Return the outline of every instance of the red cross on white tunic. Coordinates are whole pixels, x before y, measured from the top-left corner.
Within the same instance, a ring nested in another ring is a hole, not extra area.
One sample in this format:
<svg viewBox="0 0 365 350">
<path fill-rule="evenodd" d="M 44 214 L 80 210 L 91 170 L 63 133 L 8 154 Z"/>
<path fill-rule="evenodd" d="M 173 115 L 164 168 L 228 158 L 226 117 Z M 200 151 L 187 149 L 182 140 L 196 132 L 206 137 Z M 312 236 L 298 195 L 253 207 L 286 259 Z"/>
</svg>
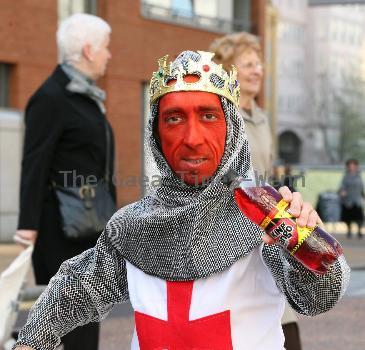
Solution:
<svg viewBox="0 0 365 350">
<path fill-rule="evenodd" d="M 193 280 L 186 282 L 167 282 L 167 321 L 162 320 L 139 312 L 135 312 L 135 320 L 136 328 L 139 344 L 141 350 L 228 350 L 232 350 L 230 315 L 229 310 L 191 321 L 189 321 L 189 314 L 191 302 L 193 286 Z"/>
</svg>

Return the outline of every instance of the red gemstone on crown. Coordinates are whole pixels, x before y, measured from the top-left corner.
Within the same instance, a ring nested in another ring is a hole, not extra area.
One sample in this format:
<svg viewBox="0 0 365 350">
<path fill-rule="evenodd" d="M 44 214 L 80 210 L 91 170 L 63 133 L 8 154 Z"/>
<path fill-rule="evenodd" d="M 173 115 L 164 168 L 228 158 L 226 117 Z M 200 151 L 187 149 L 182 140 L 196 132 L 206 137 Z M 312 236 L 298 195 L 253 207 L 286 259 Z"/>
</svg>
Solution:
<svg viewBox="0 0 365 350">
<path fill-rule="evenodd" d="M 203 65 L 203 69 L 206 73 L 207 72 L 210 70 L 210 66 L 208 65 Z"/>
</svg>

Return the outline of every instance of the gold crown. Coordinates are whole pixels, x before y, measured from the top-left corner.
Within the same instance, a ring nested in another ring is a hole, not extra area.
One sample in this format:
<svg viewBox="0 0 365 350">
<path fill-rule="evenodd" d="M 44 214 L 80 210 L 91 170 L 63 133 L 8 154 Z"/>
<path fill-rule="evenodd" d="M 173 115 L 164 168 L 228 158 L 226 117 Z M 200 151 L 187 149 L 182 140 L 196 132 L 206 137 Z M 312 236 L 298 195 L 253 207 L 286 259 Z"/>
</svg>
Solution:
<svg viewBox="0 0 365 350">
<path fill-rule="evenodd" d="M 220 63 L 219 65 L 212 61 L 214 53 L 201 51 L 197 51 L 201 59 L 197 62 L 189 57 L 186 66 L 181 62 L 167 63 L 168 54 L 158 60 L 159 70 L 153 73 L 150 83 L 149 95 L 151 104 L 167 93 L 183 91 L 200 91 L 213 93 L 225 97 L 237 107 L 239 107 L 239 102 L 240 90 L 237 78 L 237 71 L 234 65 L 228 75 Z M 188 75 L 197 75 L 201 78 L 195 82 L 185 82 L 184 77 Z M 176 80 L 175 84 L 167 85 L 168 80 Z"/>
</svg>

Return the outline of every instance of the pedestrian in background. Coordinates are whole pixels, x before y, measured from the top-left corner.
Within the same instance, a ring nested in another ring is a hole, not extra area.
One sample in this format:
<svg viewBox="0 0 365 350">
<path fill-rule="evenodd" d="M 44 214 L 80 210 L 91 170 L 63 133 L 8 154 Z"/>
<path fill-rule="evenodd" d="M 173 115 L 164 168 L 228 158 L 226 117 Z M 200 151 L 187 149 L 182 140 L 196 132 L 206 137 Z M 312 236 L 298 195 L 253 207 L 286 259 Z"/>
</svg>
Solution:
<svg viewBox="0 0 365 350">
<path fill-rule="evenodd" d="M 284 186 L 288 187 L 291 192 L 295 192 L 297 191 L 295 187 L 296 183 L 296 176 L 293 175 L 291 166 L 288 163 L 284 164 L 279 160 L 277 160 L 273 166 L 272 170 L 272 174 L 270 178 L 270 183 L 274 188 L 278 190 L 280 187 Z"/>
<path fill-rule="evenodd" d="M 292 173 L 292 168 L 290 164 L 288 163 L 286 163 L 284 167 L 284 181 L 283 186 L 287 186 L 290 190 L 292 192 L 296 192 L 297 190 L 295 186 L 296 186 L 296 175 L 295 177 Z"/>
<path fill-rule="evenodd" d="M 111 160 L 106 173 L 113 174 L 114 143 L 112 130 L 106 119 L 104 103 L 105 93 L 95 85 L 95 81 L 104 75 L 110 56 L 109 47 L 111 28 L 104 20 L 95 16 L 84 14 L 75 14 L 62 22 L 57 33 L 57 43 L 61 62 L 54 71 L 29 100 L 25 113 L 25 135 L 21 176 L 20 209 L 18 229 L 14 238 L 16 241 L 27 240 L 32 241 L 35 245 L 32 259 L 35 277 L 37 284 L 47 285 L 51 277 L 56 274 L 62 262 L 94 246 L 96 242 L 95 237 L 81 241 L 71 241 L 65 236 L 64 227 L 60 211 L 60 204 L 55 192 L 55 187 L 83 186 L 86 179 L 91 176 L 97 181 L 104 178 L 108 156 Z M 92 323 L 75 330 L 63 338 L 64 350 L 88 349 L 94 350 L 98 349 L 99 323 Z M 107 189 L 115 203 L 115 188 L 109 180 Z"/>
<path fill-rule="evenodd" d="M 346 172 L 342 179 L 341 185 L 339 190 L 339 194 L 341 199 L 341 221 L 345 222 L 348 228 L 347 237 L 351 238 L 351 225 L 354 221 L 358 226 L 358 237 L 362 238 L 361 228 L 364 220 L 363 206 L 364 194 L 364 186 L 359 168 L 359 162 L 355 159 L 350 159 L 346 161 Z"/>
<path fill-rule="evenodd" d="M 209 51 L 215 53 L 215 62 L 221 63 L 226 71 L 230 71 L 232 65 L 236 65 L 240 87 L 240 106 L 243 118 L 245 122 L 245 128 L 251 154 L 251 158 L 256 179 L 267 181 L 271 173 L 274 156 L 274 150 L 271 132 L 267 116 L 257 104 L 255 100 L 261 89 L 263 77 L 263 71 L 262 52 L 260 44 L 257 37 L 251 34 L 244 32 L 240 32 L 224 36 L 215 40 L 210 46 Z M 285 339 L 285 348 L 288 350 L 301 350 L 299 333 L 299 329 L 296 321 L 297 317 L 287 304 L 282 320 L 283 328 Z"/>
</svg>

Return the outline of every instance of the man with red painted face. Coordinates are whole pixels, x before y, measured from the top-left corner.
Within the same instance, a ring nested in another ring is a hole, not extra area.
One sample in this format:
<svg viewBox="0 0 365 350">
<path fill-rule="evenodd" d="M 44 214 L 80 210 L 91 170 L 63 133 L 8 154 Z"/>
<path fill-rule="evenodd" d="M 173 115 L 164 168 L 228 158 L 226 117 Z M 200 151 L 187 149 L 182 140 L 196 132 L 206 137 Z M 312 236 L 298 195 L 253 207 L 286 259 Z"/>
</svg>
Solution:
<svg viewBox="0 0 365 350">
<path fill-rule="evenodd" d="M 158 131 L 162 152 L 167 162 L 173 171 L 187 184 L 196 186 L 212 177 L 217 170 L 224 152 L 226 135 L 226 124 L 225 117 L 218 95 L 206 92 L 194 91 L 189 91 L 178 93 L 171 93 L 166 95 L 161 98 L 159 106 Z M 185 77 L 183 81 L 190 82 L 194 81 L 195 75 Z"/>
<path fill-rule="evenodd" d="M 166 56 L 159 60 L 159 70 L 153 74 L 150 87 L 151 117 L 147 132 L 148 165 L 156 170 L 159 182 L 143 199 L 121 209 L 112 217 L 95 247 L 64 263 L 36 305 L 18 340 L 19 349 L 54 349 L 61 336 L 77 325 L 99 320 L 107 314 L 114 304 L 130 300 L 135 313 L 135 328 L 131 350 L 172 349 L 176 350 L 193 349 L 283 350 L 284 340 L 280 323 L 285 299 L 300 313 L 311 316 L 330 310 L 342 296 L 347 286 L 349 269 L 343 255 L 324 276 L 314 275 L 273 242 L 239 211 L 229 189 L 220 180 L 231 168 L 246 178 L 252 174 L 250 158 L 243 121 L 238 109 L 239 89 L 234 68 L 229 74 L 213 62 L 211 53 L 184 51 L 169 65 Z M 290 204 L 291 213 L 296 217 L 299 225 L 313 226 L 320 222 L 318 215 L 299 195 L 282 187 L 281 194 Z"/>
</svg>

